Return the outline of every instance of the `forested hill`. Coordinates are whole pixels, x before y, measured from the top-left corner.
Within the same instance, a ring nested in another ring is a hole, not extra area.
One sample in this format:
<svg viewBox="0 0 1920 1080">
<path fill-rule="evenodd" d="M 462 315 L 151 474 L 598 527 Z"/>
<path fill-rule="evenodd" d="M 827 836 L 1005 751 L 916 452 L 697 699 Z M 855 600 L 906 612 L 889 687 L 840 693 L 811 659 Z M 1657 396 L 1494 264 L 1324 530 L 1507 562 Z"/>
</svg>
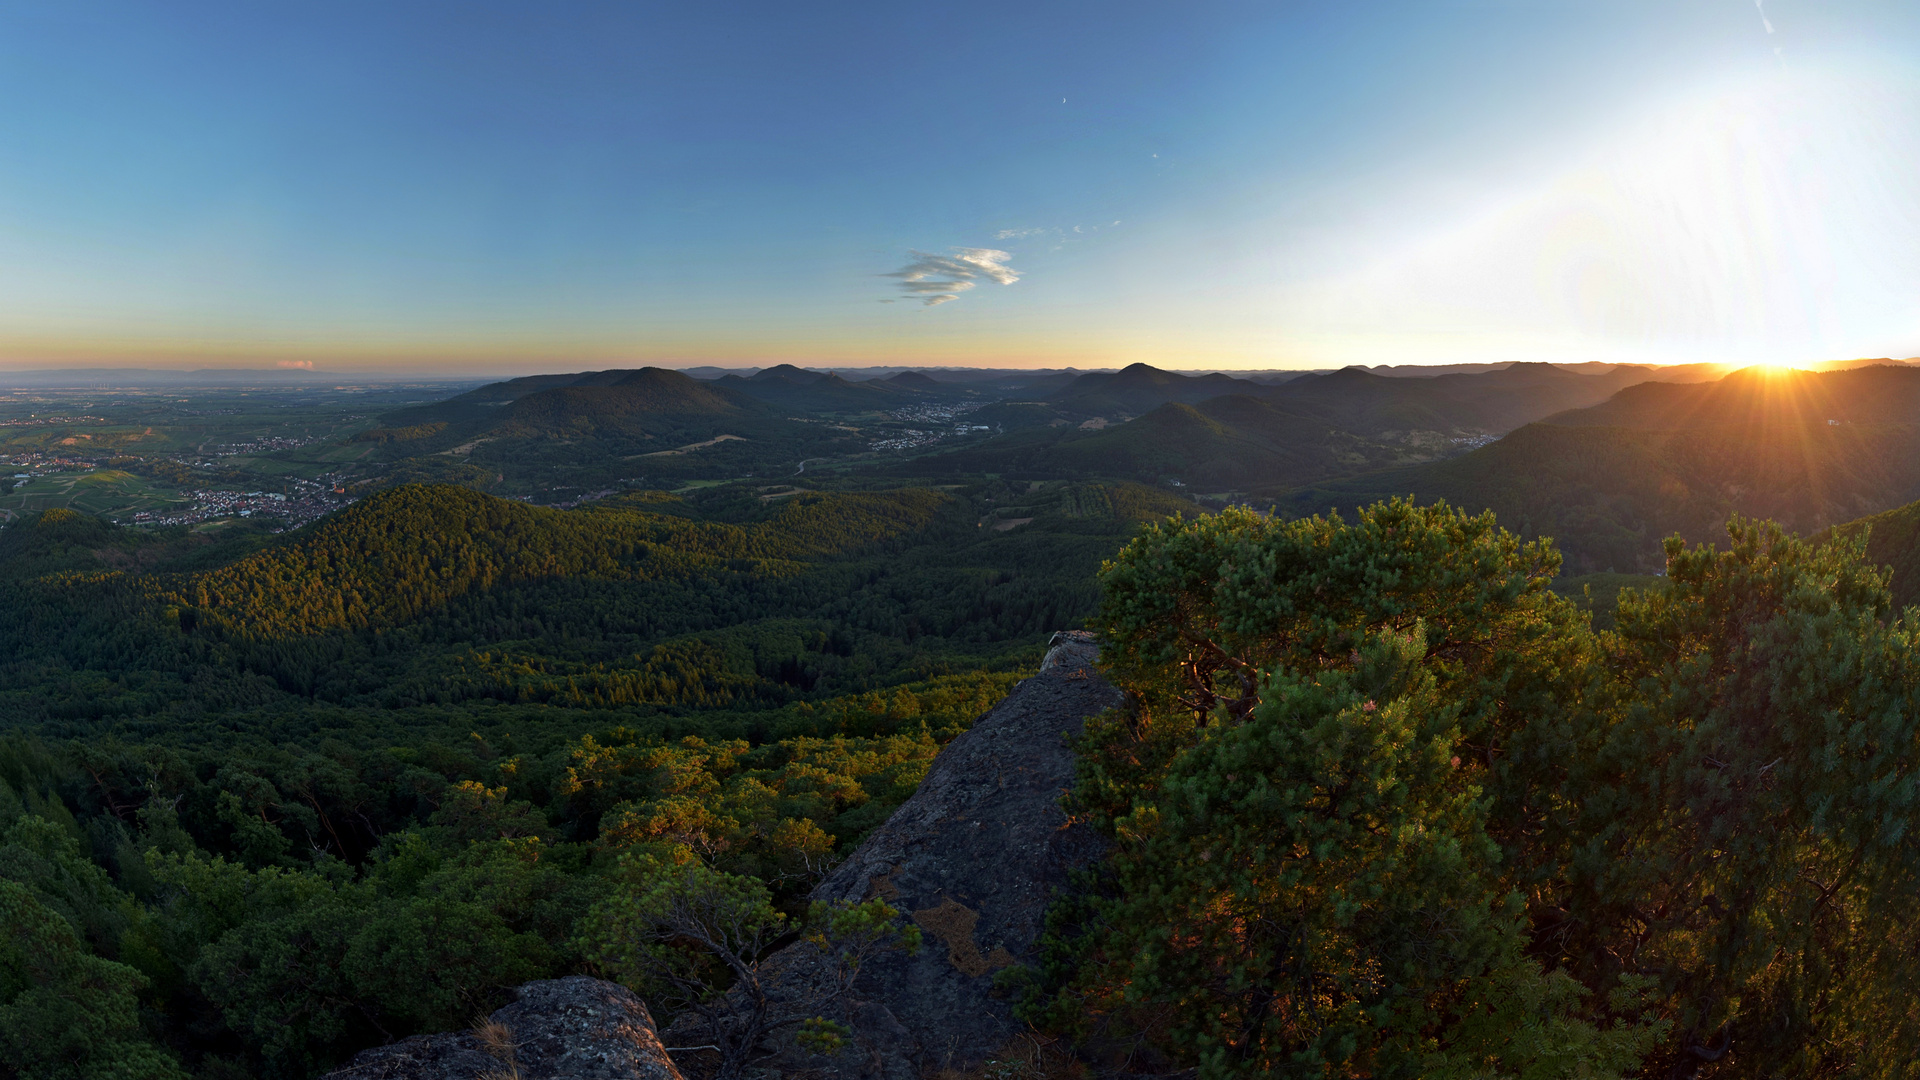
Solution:
<svg viewBox="0 0 1920 1080">
<path fill-rule="evenodd" d="M 456 396 L 441 404 L 454 406 L 477 405 L 499 406 L 545 391 L 564 388 L 599 389 L 624 386 L 635 387 L 670 388 L 681 393 L 697 391 L 705 385 L 680 372 L 658 368 L 640 368 L 529 376 L 489 384 Z"/>
<path fill-rule="evenodd" d="M 784 500 L 771 518 L 748 525 L 705 522 L 616 505 L 571 512 L 537 507 L 451 486 L 410 485 L 376 494 L 300 535 L 233 564 L 166 587 L 165 591 L 246 633 L 271 637 L 402 624 L 477 589 L 550 578 L 641 580 L 683 578 L 728 569 L 771 577 L 798 573 L 797 560 L 817 560 L 926 528 L 946 496 L 929 489 L 908 489 L 880 494 L 803 495 Z"/>
<path fill-rule="evenodd" d="M 801 395 L 832 395 L 837 387 L 859 389 L 838 380 L 795 387 L 779 379 L 702 381 L 672 370 L 647 368 L 536 377 L 495 384 L 438 403 L 415 405 L 381 414 L 378 428 L 354 434 L 354 443 L 374 443 L 351 459 L 368 483 L 447 482 L 541 501 L 567 501 L 557 494 L 629 490 L 645 485 L 674 488 L 689 482 L 798 475 L 804 462 L 860 455 L 879 433 L 905 427 L 884 411 L 933 399 L 909 390 L 860 390 L 862 423 L 881 429 L 873 434 L 814 415 L 832 404 L 792 402 L 760 391 L 788 386 Z"/>
<path fill-rule="evenodd" d="M 501 434 L 542 434 L 617 422 L 643 430 L 653 425 L 670 431 L 697 417 L 745 419 L 764 416 L 765 410 L 756 402 L 669 371 L 648 368 L 617 384 L 604 387 L 556 387 L 522 397 L 506 408 Z"/>
<path fill-rule="evenodd" d="M 1262 385 L 1222 374 L 1188 375 L 1159 369 L 1143 363 L 1135 363 L 1115 373 L 1089 373 L 1078 376 L 1046 400 L 1071 415 L 1140 415 L 1168 403 L 1194 404 L 1224 395 L 1258 393 L 1265 389 Z"/>
<path fill-rule="evenodd" d="M 604 428 L 639 437 L 701 430 L 717 421 L 765 421 L 775 419 L 762 403 L 744 395 L 666 369 L 648 368 L 520 379 L 489 385 L 442 402 L 395 411 L 383 417 L 383 431 L 421 431 L 440 438 L 420 446 L 420 450 L 479 436 L 516 437 L 593 434 Z"/>
<path fill-rule="evenodd" d="M 15 721 L 88 731 L 329 705 L 390 708 L 487 702 L 572 708 L 755 709 L 1015 662 L 1056 628 L 1078 624 L 1098 600 L 1093 572 L 1141 521 L 1192 507 L 1165 494 L 1129 485 L 1057 484 L 766 496 L 731 491 L 692 501 L 658 492 L 616 497 L 579 510 L 544 509 L 451 486 L 404 486 L 381 492 L 307 529 L 275 538 L 245 534 L 218 543 L 184 530 L 137 532 L 61 511 L 0 530 L 0 710 Z"/>
<path fill-rule="evenodd" d="M 1470 510 L 1493 509 L 1502 522 L 1529 536 L 1554 536 L 1572 573 L 1650 571 L 1662 566 L 1661 539 L 1676 532 L 1694 542 L 1717 541 L 1731 515 L 1769 518 L 1803 535 L 1910 502 L 1920 495 L 1920 369 L 1878 367 L 1822 374 L 1737 372 L 1718 382 L 1694 385 L 1644 384 L 1624 390 L 1604 406 L 1568 413 L 1519 429 L 1497 443 L 1458 458 L 1275 493 L 1282 513 L 1304 515 L 1335 509 L 1345 512 L 1397 494 L 1447 502 Z"/>
<path fill-rule="evenodd" d="M 710 384 L 728 393 L 760 401 L 780 410 L 796 410 L 804 412 L 856 412 L 893 408 L 923 400 L 927 396 L 920 389 L 888 380 L 855 383 L 830 373 L 814 372 L 783 364 L 760 371 L 748 378 L 728 374 Z"/>
<path fill-rule="evenodd" d="M 1546 422 L 1561 426 L 1608 427 L 1665 430 L 1728 428 L 1777 437 L 1808 426 L 1835 424 L 1909 424 L 1920 420 L 1920 368 L 1901 365 L 1876 365 L 1840 371 L 1819 372 L 1746 368 L 1711 382 L 1687 384 L 1648 382 L 1623 390 L 1602 404 L 1554 415 Z"/>
</svg>

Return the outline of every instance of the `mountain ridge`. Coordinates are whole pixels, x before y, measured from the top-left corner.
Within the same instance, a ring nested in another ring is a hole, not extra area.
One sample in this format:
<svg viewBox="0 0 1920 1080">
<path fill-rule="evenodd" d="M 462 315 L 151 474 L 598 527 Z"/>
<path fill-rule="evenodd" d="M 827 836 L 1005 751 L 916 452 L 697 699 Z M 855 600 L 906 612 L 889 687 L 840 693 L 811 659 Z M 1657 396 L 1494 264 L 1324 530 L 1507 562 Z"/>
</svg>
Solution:
<svg viewBox="0 0 1920 1080">
<path fill-rule="evenodd" d="M 1470 511 L 1493 509 L 1504 524 L 1523 534 L 1556 536 L 1573 572 L 1658 570 L 1662 563 L 1659 542 L 1675 532 L 1693 542 L 1716 542 L 1731 515 L 1772 519 L 1804 535 L 1909 503 L 1920 496 L 1920 369 L 1868 367 L 1828 373 L 1766 374 L 1748 369 L 1711 384 L 1642 383 L 1624 389 L 1600 406 L 1553 416 L 1461 457 L 1297 488 L 1262 492 L 1284 513 L 1301 516 L 1338 509 L 1345 512 L 1388 496 L 1411 495 L 1423 502 L 1441 499 Z M 1829 415 L 1835 411 L 1871 418 L 1858 422 Z"/>
</svg>

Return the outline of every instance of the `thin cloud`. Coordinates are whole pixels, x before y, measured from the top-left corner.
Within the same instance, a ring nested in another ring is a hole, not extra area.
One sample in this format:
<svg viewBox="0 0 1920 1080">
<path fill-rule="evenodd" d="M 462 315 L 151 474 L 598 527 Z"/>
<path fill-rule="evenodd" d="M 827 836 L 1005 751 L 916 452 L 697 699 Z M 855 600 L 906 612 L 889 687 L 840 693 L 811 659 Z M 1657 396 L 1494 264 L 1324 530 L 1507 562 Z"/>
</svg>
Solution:
<svg viewBox="0 0 1920 1080">
<path fill-rule="evenodd" d="M 987 248 L 955 248 L 945 255 L 911 251 L 915 259 L 902 269 L 881 276 L 899 279 L 896 286 L 910 298 L 920 300 L 924 306 L 935 306 L 958 299 L 960 293 L 973 289 L 984 280 L 1003 285 L 1013 284 L 1020 279 L 1020 273 L 1005 264 L 1012 257 L 1008 252 Z"/>
<path fill-rule="evenodd" d="M 1760 16 L 1764 28 L 1767 34 L 1771 35 L 1775 33 L 1775 29 L 1764 9 L 1764 0 L 1755 0 L 1755 6 Z"/>
<path fill-rule="evenodd" d="M 1014 228 L 1002 229 L 995 234 L 995 239 L 999 240 L 1020 239 L 1046 234 L 1055 230 L 1044 228 L 1035 227 L 1031 228 Z"/>
</svg>

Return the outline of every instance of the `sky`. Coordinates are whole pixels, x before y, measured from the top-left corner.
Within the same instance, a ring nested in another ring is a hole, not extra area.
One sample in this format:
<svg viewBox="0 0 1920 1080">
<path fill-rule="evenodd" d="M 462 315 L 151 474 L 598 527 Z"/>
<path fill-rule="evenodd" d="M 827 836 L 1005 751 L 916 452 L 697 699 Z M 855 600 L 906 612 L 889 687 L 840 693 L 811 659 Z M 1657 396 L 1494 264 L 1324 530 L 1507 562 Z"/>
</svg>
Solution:
<svg viewBox="0 0 1920 1080">
<path fill-rule="evenodd" d="M 138 3 L 0 0 L 0 366 L 274 367 L 480 374 L 633 366 L 902 365 L 1260 369 L 1516 360 L 1781 363 L 1920 354 L 1920 5 L 1907 0 L 1476 0 L 1362 3 L 1059 2 L 887 3 L 408 2 Z"/>
</svg>

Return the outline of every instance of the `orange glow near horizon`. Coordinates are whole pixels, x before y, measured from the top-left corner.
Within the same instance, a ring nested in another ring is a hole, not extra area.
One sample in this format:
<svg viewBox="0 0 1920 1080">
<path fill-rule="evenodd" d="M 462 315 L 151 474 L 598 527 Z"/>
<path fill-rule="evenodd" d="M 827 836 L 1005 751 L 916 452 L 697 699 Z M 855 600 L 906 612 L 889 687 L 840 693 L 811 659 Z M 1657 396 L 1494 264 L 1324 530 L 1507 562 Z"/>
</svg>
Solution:
<svg viewBox="0 0 1920 1080">
<path fill-rule="evenodd" d="M 1066 341 L 1052 334 L 989 330 L 976 337 L 945 335 L 866 337 L 820 333 L 816 326 L 785 334 L 745 326 L 721 337 L 668 329 L 650 339 L 588 331 L 497 334 L 342 335 L 217 332 L 146 336 L 133 333 L 64 340 L 56 335 L 9 335 L 0 330 L 0 371 L 89 368 L 210 369 L 308 368 L 345 375 L 414 375 L 445 378 L 480 378 L 640 367 L 764 368 L 784 363 L 816 369 L 900 368 L 1119 369 L 1138 362 L 1171 371 L 1205 372 L 1334 370 L 1349 365 L 1426 366 L 1542 362 L 1565 366 L 1634 364 L 1660 368 L 1694 364 L 1714 365 L 1722 373 L 1750 366 L 1781 370 L 1822 370 L 1833 361 L 1755 362 L 1738 356 L 1600 350 L 1546 341 L 1461 340 L 1398 334 L 1365 341 L 1364 348 L 1338 348 L 1314 339 L 1295 342 L 1232 338 L 1203 345 L 1196 339 L 1131 337 L 1116 332 Z"/>
<path fill-rule="evenodd" d="M 904 348 L 900 342 L 743 339 L 722 345 L 686 338 L 642 342 L 584 339 L 364 340 L 329 343 L 261 337 L 223 339 L 211 335 L 192 339 L 75 341 L 0 339 L 0 371 L 96 368 L 182 369 L 308 369 L 345 374 L 415 374 L 448 377 L 474 377 L 648 367 L 764 368 L 786 363 L 808 368 L 868 368 L 1119 369 L 1139 362 L 1170 371 L 1208 372 L 1333 370 L 1346 366 L 1431 366 L 1541 362 L 1565 366 L 1630 364 L 1659 368 L 1706 363 L 1727 372 L 1750 366 L 1772 372 L 1823 369 L 1828 362 L 1758 364 L 1714 356 L 1624 355 L 1539 348 L 1523 352 L 1467 349 L 1452 341 L 1427 351 L 1406 340 L 1353 357 L 1330 356 L 1318 349 L 1183 348 L 1147 343 L 1025 341 L 1011 335 L 989 342 L 925 342 Z"/>
</svg>

